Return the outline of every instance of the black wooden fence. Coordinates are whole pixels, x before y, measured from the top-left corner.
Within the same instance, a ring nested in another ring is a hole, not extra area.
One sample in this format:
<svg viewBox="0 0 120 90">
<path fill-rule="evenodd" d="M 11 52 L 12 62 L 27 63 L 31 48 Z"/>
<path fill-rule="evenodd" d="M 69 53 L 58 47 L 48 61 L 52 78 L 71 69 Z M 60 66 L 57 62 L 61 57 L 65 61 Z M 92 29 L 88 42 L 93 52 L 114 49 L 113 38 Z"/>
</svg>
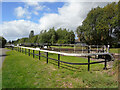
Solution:
<svg viewBox="0 0 120 90">
<path fill-rule="evenodd" d="M 92 57 L 88 56 L 88 63 L 74 63 L 62 61 L 60 59 L 60 55 L 62 54 L 58 54 L 58 59 L 56 59 L 48 57 L 48 52 L 44 52 L 46 53 L 46 57 L 45 55 L 42 54 L 44 53 L 41 53 L 40 49 L 38 54 L 35 54 L 35 50 L 32 50 L 32 53 L 30 49 L 28 49 L 24 48 L 24 49 L 20 47 L 15 47 L 11 46 L 7 47 L 9 46 L 6 47 L 12 50 L 15 50 L 19 52 L 24 53 L 27 55 L 28 53 L 29 56 L 32 55 L 34 59 L 35 56 L 38 56 L 40 61 L 41 57 L 42 57 L 46 58 L 46 62 L 48 65 L 48 59 L 53 60 L 58 62 L 58 68 L 60 68 L 60 62 L 63 63 L 74 65 L 88 65 L 88 71 L 90 71 L 90 64 L 103 63 L 104 62 L 104 68 L 102 69 L 107 69 L 107 62 L 109 61 L 107 57 L 109 56 L 107 55 L 102 55 L 105 57 L 104 60 L 104 61 L 91 62 L 90 63 L 90 58 Z M 90 49 L 88 46 L 88 53 L 90 53 Z"/>
</svg>

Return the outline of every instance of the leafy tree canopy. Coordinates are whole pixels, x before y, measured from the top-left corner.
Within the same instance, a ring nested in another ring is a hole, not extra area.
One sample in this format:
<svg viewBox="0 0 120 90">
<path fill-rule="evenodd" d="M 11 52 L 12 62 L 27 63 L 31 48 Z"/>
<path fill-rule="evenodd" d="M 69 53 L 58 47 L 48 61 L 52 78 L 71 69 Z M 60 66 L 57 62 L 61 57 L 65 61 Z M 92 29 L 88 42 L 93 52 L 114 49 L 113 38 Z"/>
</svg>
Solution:
<svg viewBox="0 0 120 90">
<path fill-rule="evenodd" d="M 116 3 L 112 3 L 107 5 L 103 8 L 98 7 L 93 9 L 88 13 L 86 18 L 82 23 L 82 25 L 77 27 L 76 31 L 79 39 L 82 42 L 84 42 L 88 44 L 108 44 L 112 45 L 117 43 L 119 38 L 120 38 L 120 32 L 118 26 L 118 4 Z"/>
</svg>

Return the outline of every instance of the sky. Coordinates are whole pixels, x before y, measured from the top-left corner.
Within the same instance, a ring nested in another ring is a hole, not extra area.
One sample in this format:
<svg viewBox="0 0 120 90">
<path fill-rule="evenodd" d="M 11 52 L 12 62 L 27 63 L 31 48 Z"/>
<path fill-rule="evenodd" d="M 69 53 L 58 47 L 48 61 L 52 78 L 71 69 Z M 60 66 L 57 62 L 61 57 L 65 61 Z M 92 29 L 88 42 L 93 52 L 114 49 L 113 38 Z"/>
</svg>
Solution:
<svg viewBox="0 0 120 90">
<path fill-rule="evenodd" d="M 35 34 L 39 34 L 41 30 L 47 30 L 53 27 L 56 29 L 61 28 L 66 28 L 75 32 L 76 28 L 80 25 L 82 25 L 82 22 L 86 17 L 88 13 L 92 8 L 96 8 L 98 6 L 102 7 L 106 6 L 106 5 L 111 2 L 100 2 L 90 1 L 85 0 L 85 2 L 78 2 L 79 0 L 77 1 L 67 0 L 63 2 L 63 1 L 58 2 L 57 0 L 52 0 L 52 2 L 50 2 L 50 0 L 45 2 L 45 0 L 33 0 L 35 1 L 30 0 L 26 0 L 22 1 L 22 0 L 17 1 L 13 1 L 9 2 L 6 0 L 7 1 L 2 1 L 0 4 L 1 11 L 2 13 L 1 18 L 2 16 L 2 22 L 0 22 L 0 28 L 2 28 L 0 31 L 1 32 L 0 35 L 1 36 L 5 37 L 8 40 L 17 40 L 18 38 L 27 37 L 28 37 L 31 30 L 35 30 L 34 31 Z"/>
</svg>

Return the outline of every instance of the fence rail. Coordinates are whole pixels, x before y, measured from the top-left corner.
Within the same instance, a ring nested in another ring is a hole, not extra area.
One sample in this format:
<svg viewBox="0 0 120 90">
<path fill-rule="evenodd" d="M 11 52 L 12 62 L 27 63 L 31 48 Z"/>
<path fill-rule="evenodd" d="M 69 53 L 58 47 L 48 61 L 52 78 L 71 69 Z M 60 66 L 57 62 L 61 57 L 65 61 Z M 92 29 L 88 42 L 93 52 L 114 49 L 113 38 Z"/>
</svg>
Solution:
<svg viewBox="0 0 120 90">
<path fill-rule="evenodd" d="M 90 53 L 90 49 L 88 47 L 88 53 L 84 54 L 86 53 L 82 54 L 68 53 L 59 52 L 55 51 L 44 50 L 37 48 L 24 47 L 20 46 L 6 46 L 7 48 L 18 51 L 19 52 L 25 53 L 27 55 L 28 53 L 29 56 L 32 55 L 34 59 L 35 56 L 39 56 L 39 61 L 41 57 L 47 58 L 46 59 L 46 63 L 48 63 L 48 59 L 53 60 L 58 62 L 58 69 L 60 66 L 60 61 L 62 63 L 74 65 L 88 65 L 88 71 L 90 71 L 90 64 L 103 63 L 104 62 L 104 68 L 102 69 L 107 69 L 107 62 L 109 61 L 113 61 L 114 59 L 114 57 L 109 53 Z M 60 59 L 60 55 L 71 56 L 87 56 L 88 58 L 88 63 L 74 63 L 62 61 Z M 92 58 L 89 56 L 96 56 L 94 55 L 99 55 L 104 56 L 104 61 L 103 61 L 90 62 L 90 58 Z M 53 53 L 58 55 L 58 59 L 56 59 L 48 57 L 48 53 Z M 39 53 L 37 54 L 35 54 L 35 51 L 39 51 Z M 43 53 L 41 53 L 41 51 L 44 52 L 44 56 Z M 32 49 L 32 53 L 31 51 Z"/>
</svg>

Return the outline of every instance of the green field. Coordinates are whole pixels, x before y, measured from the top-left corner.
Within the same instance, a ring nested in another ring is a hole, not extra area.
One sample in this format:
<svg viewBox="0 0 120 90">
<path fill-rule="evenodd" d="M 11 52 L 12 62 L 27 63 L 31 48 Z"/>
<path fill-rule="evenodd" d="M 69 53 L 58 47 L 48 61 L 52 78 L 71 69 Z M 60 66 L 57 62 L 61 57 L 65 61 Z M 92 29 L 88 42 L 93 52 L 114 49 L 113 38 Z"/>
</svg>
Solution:
<svg viewBox="0 0 120 90">
<path fill-rule="evenodd" d="M 120 53 L 120 48 L 110 48 L 110 53 Z"/>
<path fill-rule="evenodd" d="M 86 49 L 86 47 L 82 47 L 84 48 L 77 46 L 75 48 L 70 46 L 50 46 L 53 48 L 57 48 L 70 49 Z M 113 53 L 120 53 L 120 48 L 110 48 L 110 51 L 108 52 Z M 94 49 L 98 49 L 96 48 L 91 48 Z M 100 48 L 99 47 L 99 49 L 100 49 Z"/>
<path fill-rule="evenodd" d="M 87 69 L 87 66 L 65 65 L 67 64 L 65 64 L 61 63 L 59 70 L 56 62 L 50 59 L 48 65 L 45 58 L 41 57 L 41 60 L 38 60 L 38 57 L 32 58 L 32 57 L 16 51 L 10 51 L 6 53 L 8 54 L 7 55 L 3 64 L 2 71 L 2 87 L 5 88 L 117 88 L 117 78 L 116 74 L 112 74 L 114 71 L 112 69 L 108 70 L 103 70 L 104 65 L 103 64 L 99 64 L 91 65 L 91 69 L 88 73 Z M 61 60 L 63 61 L 72 62 L 87 62 L 87 59 L 78 57 L 75 57 L 61 56 Z M 49 57 L 57 58 L 57 55 L 53 54 L 49 54 Z M 37 51 L 36 53 L 38 53 Z"/>
<path fill-rule="evenodd" d="M 53 48 L 57 48 L 68 49 L 86 49 L 86 47 L 78 46 L 73 47 L 75 46 L 49 46 Z"/>
</svg>

